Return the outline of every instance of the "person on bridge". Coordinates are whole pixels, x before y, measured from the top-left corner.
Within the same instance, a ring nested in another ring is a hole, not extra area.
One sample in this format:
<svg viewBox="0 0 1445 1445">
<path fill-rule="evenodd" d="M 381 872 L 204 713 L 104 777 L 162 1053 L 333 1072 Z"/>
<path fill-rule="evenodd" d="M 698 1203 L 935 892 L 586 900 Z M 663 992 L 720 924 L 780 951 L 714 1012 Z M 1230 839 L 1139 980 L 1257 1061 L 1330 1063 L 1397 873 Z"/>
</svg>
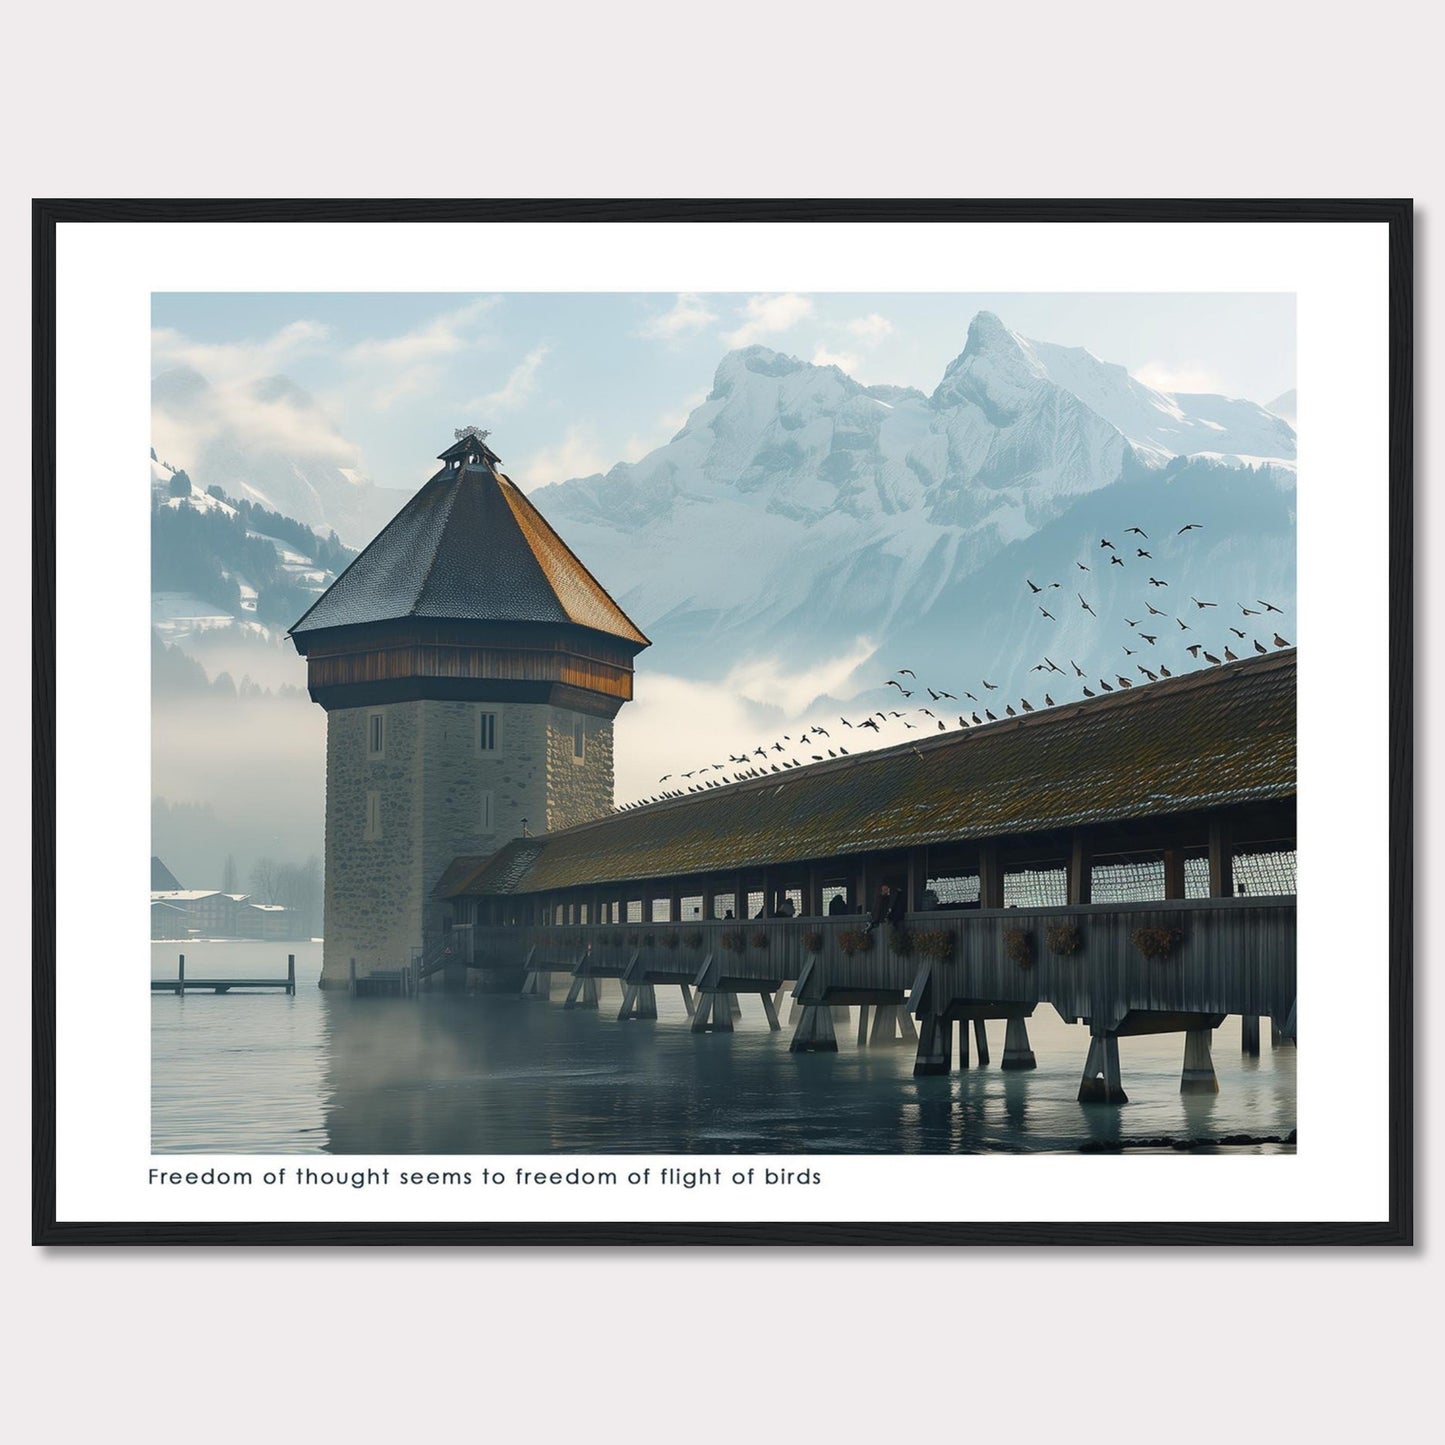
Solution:
<svg viewBox="0 0 1445 1445">
<path fill-rule="evenodd" d="M 902 889 L 894 891 L 889 883 L 884 882 L 881 886 L 877 902 L 869 924 L 869 928 L 881 926 L 885 921 L 898 927 L 902 924 L 906 911 L 906 897 Z"/>
</svg>

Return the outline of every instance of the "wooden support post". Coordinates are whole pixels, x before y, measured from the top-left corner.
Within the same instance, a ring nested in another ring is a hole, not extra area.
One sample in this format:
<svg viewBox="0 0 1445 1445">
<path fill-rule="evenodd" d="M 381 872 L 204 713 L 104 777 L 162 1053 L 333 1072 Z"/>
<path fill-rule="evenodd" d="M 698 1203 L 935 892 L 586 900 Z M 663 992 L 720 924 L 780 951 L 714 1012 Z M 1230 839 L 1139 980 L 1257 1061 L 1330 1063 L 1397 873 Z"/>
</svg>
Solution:
<svg viewBox="0 0 1445 1445">
<path fill-rule="evenodd" d="M 1241 1041 L 1242 1055 L 1258 1058 L 1261 1052 L 1260 1035 L 1260 1018 L 1256 1015 L 1243 1015 L 1241 1019 Z"/>
<path fill-rule="evenodd" d="M 291 953 L 288 957 L 287 994 L 294 996 L 296 991 L 295 955 Z"/>
<path fill-rule="evenodd" d="M 1031 1047 L 1027 1031 L 1027 1020 L 1021 1017 L 1006 1020 L 1006 1034 L 1001 1065 L 1002 1070 L 1030 1070 L 1037 1067 L 1035 1055 Z"/>
<path fill-rule="evenodd" d="M 687 1015 L 690 1019 L 695 1016 L 696 1008 L 691 990 L 688 984 L 684 983 L 679 985 Z"/>
<path fill-rule="evenodd" d="M 973 1027 L 979 1065 L 983 1067 L 990 1063 L 990 1056 L 984 1018 L 978 1017 L 973 1020 Z"/>
<path fill-rule="evenodd" d="M 984 909 L 1000 909 L 1004 907 L 1004 878 L 997 845 L 991 841 L 981 845 L 979 852 L 980 907 Z"/>
<path fill-rule="evenodd" d="M 1212 1062 L 1211 1045 L 1211 1029 L 1186 1030 L 1183 1064 L 1180 1087 L 1180 1093 L 1218 1093 L 1218 1083 Z"/>
<path fill-rule="evenodd" d="M 867 1031 L 869 1011 L 869 1005 L 864 1003 L 859 1005 L 859 1019 L 857 1037 L 857 1047 L 862 1048 L 867 1045 Z"/>
<path fill-rule="evenodd" d="M 767 992 L 761 992 L 760 997 L 771 1032 L 779 1031 L 781 1027 L 776 1009 L 771 995 Z"/>
<path fill-rule="evenodd" d="M 1209 880 L 1211 897 L 1231 897 L 1234 893 L 1232 841 L 1228 825 L 1223 819 L 1211 819 L 1209 827 Z"/>
<path fill-rule="evenodd" d="M 1078 1102 L 1120 1104 L 1129 1102 L 1122 1088 L 1117 1035 L 1105 1033 L 1092 1036 L 1078 1096 Z"/>
<path fill-rule="evenodd" d="M 185 989 L 185 955 L 181 953 L 178 957 L 178 979 L 177 986 L 175 991 L 178 996 L 183 996 Z"/>
<path fill-rule="evenodd" d="M 969 1032 L 970 1028 L 970 1020 L 966 1017 L 958 1019 L 958 1040 L 959 1044 L 958 1061 L 959 1070 L 966 1070 L 971 1067 L 970 1044 Z M 921 1026 L 924 1021 L 920 1020 Z"/>
<path fill-rule="evenodd" d="M 1164 896 L 1166 900 L 1184 899 L 1186 895 L 1185 862 L 1183 850 L 1176 848 L 1166 848 L 1163 855 L 1164 875 Z"/>
<path fill-rule="evenodd" d="M 1070 905 L 1085 905 L 1091 903 L 1091 883 L 1092 855 L 1086 839 L 1081 833 L 1075 832 L 1072 838 L 1067 874 L 1067 900 Z"/>
<path fill-rule="evenodd" d="M 952 1067 L 951 1048 L 952 1022 L 947 1017 L 929 1012 L 919 1018 L 919 1038 L 913 1072 L 915 1076 L 942 1074 L 948 1074 Z"/>
</svg>

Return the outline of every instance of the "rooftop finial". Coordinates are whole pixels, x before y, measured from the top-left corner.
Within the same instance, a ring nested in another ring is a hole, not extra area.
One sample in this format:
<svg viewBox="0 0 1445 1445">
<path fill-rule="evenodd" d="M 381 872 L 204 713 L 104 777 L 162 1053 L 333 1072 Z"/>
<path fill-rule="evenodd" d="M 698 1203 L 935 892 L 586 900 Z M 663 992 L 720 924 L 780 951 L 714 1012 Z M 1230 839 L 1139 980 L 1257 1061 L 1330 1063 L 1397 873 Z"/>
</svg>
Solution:
<svg viewBox="0 0 1445 1445">
<path fill-rule="evenodd" d="M 480 429 L 475 426 L 467 426 L 454 431 L 454 439 L 460 441 L 468 437 L 474 437 L 481 441 L 485 441 L 491 434 L 489 430 Z"/>
</svg>

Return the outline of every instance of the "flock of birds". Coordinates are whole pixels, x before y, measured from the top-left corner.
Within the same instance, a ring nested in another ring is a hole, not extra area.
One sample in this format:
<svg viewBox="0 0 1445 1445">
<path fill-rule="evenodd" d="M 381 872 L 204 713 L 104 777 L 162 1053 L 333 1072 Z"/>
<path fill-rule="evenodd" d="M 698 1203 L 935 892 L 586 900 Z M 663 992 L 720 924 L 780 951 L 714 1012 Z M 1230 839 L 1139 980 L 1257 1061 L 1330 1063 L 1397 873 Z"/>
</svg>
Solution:
<svg viewBox="0 0 1445 1445">
<path fill-rule="evenodd" d="M 1129 630 L 1121 644 L 1125 660 L 1118 669 L 1106 668 L 1114 680 L 1087 672 L 1071 657 L 1064 668 L 1046 655 L 1028 670 L 1042 674 L 1041 685 L 1055 673 L 1066 680 L 1053 686 L 1061 691 L 1061 701 L 1045 690 L 1037 704 L 1023 697 L 1003 704 L 1001 716 L 992 709 L 1000 705 L 988 695 L 1001 686 L 982 677 L 975 684 L 983 698 L 963 686 L 958 692 L 919 683 L 913 669 L 899 668 L 884 686 L 896 689 L 898 703 L 910 703 L 921 690 L 927 692 L 932 707 L 923 704 L 879 710 L 855 719 L 840 716 L 837 723 L 857 735 L 871 731 L 874 739 L 865 744 L 865 751 L 881 744 L 885 731 L 893 741 L 899 732 L 920 730 L 931 733 L 982 726 L 1078 699 L 1062 696 L 1065 686 L 1071 690 L 1083 679 L 1082 696 L 1087 699 L 1176 676 L 1167 663 L 1159 659 L 1174 654 L 1179 672 L 1241 660 L 1293 645 L 1267 620 L 1284 609 L 1263 599 L 1232 603 L 1245 627 L 1219 623 L 1234 615 L 1218 601 L 1191 596 L 1178 611 L 1154 606 L 1165 599 L 1170 580 L 1151 574 L 1138 619 L 1125 616 Z M 620 805 L 618 811 L 780 773 L 850 753 L 841 741 L 817 723 L 679 774 L 663 774 L 660 793 Z M 1023 579 L 1045 620 L 1059 621 L 1044 603 L 1054 591 L 1066 593 L 1064 582 Z M 1094 556 L 1101 567 L 1130 565 L 1109 537 L 1101 538 Z M 1148 533 L 1136 525 L 1117 535 L 1138 537 L 1130 563 L 1153 562 Z M 1073 586 L 1081 612 L 1097 620 L 1098 615 L 1078 585 Z M 1204 524 L 1187 523 L 1173 535 L 1177 538 L 1202 529 Z M 1207 627 L 1206 640 L 1184 642 L 1184 635 Z M 1191 661 L 1183 664 L 1168 643 L 1182 644 Z M 1093 573 L 1086 561 L 1075 562 L 1078 571 Z M 1258 634 L 1269 633 L 1269 645 Z"/>
</svg>

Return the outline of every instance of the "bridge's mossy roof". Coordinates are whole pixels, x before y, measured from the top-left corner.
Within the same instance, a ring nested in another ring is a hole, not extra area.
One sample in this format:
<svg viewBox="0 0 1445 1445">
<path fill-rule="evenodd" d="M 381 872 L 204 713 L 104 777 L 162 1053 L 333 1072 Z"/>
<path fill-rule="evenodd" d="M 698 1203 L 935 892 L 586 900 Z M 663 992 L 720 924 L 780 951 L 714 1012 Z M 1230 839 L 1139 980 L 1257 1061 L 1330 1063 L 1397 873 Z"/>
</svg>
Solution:
<svg viewBox="0 0 1445 1445">
<path fill-rule="evenodd" d="M 1290 649 L 1019 717 L 631 809 L 545 837 L 516 840 L 469 868 L 454 865 L 436 891 L 443 896 L 528 893 L 718 872 L 912 846 L 1033 833 L 1290 797 L 1296 793 L 1296 652 Z"/>
<path fill-rule="evenodd" d="M 442 468 L 402 509 L 289 631 L 296 638 L 328 629 L 415 618 L 467 621 L 573 624 L 618 637 L 640 649 L 649 643 L 510 479 L 484 462 Z"/>
</svg>

